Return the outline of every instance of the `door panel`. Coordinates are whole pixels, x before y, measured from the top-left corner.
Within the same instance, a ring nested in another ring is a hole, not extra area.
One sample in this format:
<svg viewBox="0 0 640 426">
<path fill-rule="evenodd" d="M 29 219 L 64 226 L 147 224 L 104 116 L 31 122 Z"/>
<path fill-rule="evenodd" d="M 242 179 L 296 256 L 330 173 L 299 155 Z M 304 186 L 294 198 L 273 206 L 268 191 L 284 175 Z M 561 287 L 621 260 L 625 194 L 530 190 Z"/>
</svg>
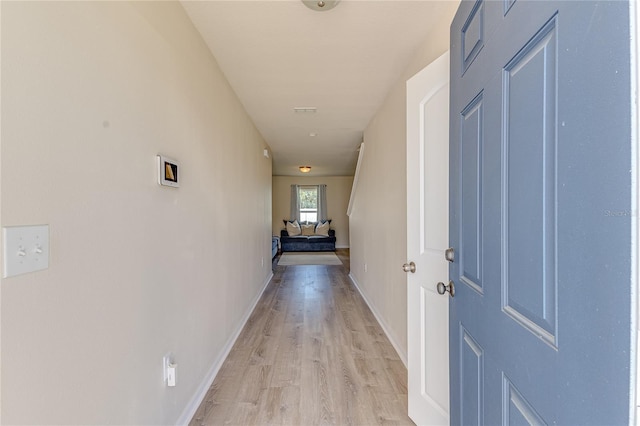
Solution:
<svg viewBox="0 0 640 426">
<path fill-rule="evenodd" d="M 449 87 L 447 78 L 435 85 L 419 105 L 421 112 L 419 147 L 421 160 L 419 166 L 421 170 L 420 226 L 421 230 L 420 253 L 422 254 L 431 249 L 437 250 L 448 247 L 449 234 L 447 226 L 443 226 L 443 208 L 447 211 L 447 206 L 443 207 L 442 202 L 448 203 L 448 186 L 442 182 L 448 176 L 448 121 Z M 441 146 L 435 146 L 435 141 L 447 141 Z M 447 159 L 447 161 L 443 161 L 443 157 Z M 444 104 L 448 108 L 443 108 Z M 436 218 L 441 220 L 432 220 Z"/>
<path fill-rule="evenodd" d="M 556 69 L 556 20 L 554 16 L 505 68 L 503 74 L 503 98 L 502 119 L 505 129 L 502 145 L 504 160 L 502 164 L 502 233 L 504 237 L 502 254 L 503 276 L 503 311 L 526 328 L 552 345 L 556 346 L 556 291 L 557 287 L 556 252 L 556 129 L 557 78 Z"/>
<path fill-rule="evenodd" d="M 462 394 L 460 409 L 460 424 L 469 425 L 482 425 L 484 417 L 483 413 L 484 405 L 484 392 L 485 388 L 484 377 L 484 351 L 474 338 L 471 335 L 461 323 L 459 328 L 460 344 L 459 343 L 460 357 L 460 387 Z"/>
<path fill-rule="evenodd" d="M 459 255 L 449 269 L 457 294 L 450 302 L 451 424 L 627 424 L 630 408 L 631 276 L 631 169 L 629 25 L 628 5 L 624 2 L 463 1 L 451 27 L 450 242 Z"/>
<path fill-rule="evenodd" d="M 463 61 L 463 72 L 468 68 L 479 53 L 484 44 L 484 1 L 475 3 L 464 24 L 461 30 L 461 50 Z"/>
<path fill-rule="evenodd" d="M 515 425 L 546 425 L 545 421 L 541 417 L 510 381 L 506 375 L 503 375 L 503 400 L 502 405 L 505 411 L 503 419 L 504 423 L 502 424 Z"/>
<path fill-rule="evenodd" d="M 420 370 L 420 393 L 423 399 L 428 399 L 431 405 L 435 406 L 440 413 L 445 413 L 448 417 L 449 407 L 448 385 L 446 387 L 447 392 L 443 392 L 443 384 L 449 384 L 448 370 L 442 367 L 448 365 L 448 350 L 441 350 L 448 347 L 448 330 L 440 326 L 444 318 L 448 318 L 448 301 L 435 291 L 420 287 L 421 319 L 422 329 L 424 337 L 421 341 L 421 351 L 422 355 Z M 446 275 L 446 271 L 440 272 Z"/>
<path fill-rule="evenodd" d="M 461 281 L 482 294 L 482 211 L 480 207 L 482 203 L 482 158 L 483 136 L 482 128 L 483 120 L 483 99 L 481 93 L 473 99 L 461 113 L 460 162 L 461 185 L 459 191 L 461 196 L 460 209 L 462 218 L 461 225 L 460 276 Z"/>
</svg>

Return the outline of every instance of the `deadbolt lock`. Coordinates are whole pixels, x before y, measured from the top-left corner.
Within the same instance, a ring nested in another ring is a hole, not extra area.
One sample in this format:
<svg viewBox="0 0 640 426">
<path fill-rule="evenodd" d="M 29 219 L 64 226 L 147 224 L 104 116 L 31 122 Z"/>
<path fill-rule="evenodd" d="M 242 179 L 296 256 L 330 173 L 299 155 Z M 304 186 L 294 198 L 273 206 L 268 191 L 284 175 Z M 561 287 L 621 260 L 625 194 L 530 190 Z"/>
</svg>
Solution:
<svg viewBox="0 0 640 426">
<path fill-rule="evenodd" d="M 445 250 L 445 259 L 449 262 L 454 262 L 455 258 L 455 252 L 453 248 L 449 248 Z"/>
</svg>

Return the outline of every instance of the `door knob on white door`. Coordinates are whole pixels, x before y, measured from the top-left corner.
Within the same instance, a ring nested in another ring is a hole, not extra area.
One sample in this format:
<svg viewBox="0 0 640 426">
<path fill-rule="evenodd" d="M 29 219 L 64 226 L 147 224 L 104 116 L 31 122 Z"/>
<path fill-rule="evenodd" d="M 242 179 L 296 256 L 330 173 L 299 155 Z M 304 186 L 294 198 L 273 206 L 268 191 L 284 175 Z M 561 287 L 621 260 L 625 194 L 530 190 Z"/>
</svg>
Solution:
<svg viewBox="0 0 640 426">
<path fill-rule="evenodd" d="M 437 291 L 440 295 L 444 295 L 447 292 L 449 292 L 450 296 L 453 297 L 455 296 L 455 289 L 453 281 L 448 281 L 450 282 L 446 285 L 442 282 L 438 282 L 437 285 Z"/>
<path fill-rule="evenodd" d="M 409 262 L 411 263 L 406 264 L 408 263 L 403 264 L 403 271 L 409 273 L 407 272 L 415 273 L 416 271 L 416 266 L 414 262 Z"/>
</svg>

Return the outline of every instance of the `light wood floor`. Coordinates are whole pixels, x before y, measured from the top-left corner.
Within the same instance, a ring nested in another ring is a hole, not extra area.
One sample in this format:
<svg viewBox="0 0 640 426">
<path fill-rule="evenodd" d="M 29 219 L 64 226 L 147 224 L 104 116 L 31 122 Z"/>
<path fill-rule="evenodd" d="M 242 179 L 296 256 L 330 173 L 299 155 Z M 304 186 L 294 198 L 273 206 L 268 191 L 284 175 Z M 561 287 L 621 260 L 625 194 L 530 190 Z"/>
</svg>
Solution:
<svg viewBox="0 0 640 426">
<path fill-rule="evenodd" d="M 413 424 L 407 416 L 407 371 L 377 322 L 348 277 L 348 250 L 340 250 L 337 254 L 346 266 L 276 266 L 273 278 L 222 367 L 192 421 L 190 425 L 269 425 L 273 424 L 304 425 L 334 424 L 339 425 Z"/>
</svg>

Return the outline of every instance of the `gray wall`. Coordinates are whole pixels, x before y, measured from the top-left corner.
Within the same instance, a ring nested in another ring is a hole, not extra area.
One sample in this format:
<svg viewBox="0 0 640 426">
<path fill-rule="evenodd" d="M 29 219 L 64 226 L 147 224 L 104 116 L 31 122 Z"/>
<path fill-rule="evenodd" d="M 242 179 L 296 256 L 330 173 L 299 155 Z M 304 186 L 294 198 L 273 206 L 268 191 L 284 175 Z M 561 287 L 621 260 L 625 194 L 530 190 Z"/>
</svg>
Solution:
<svg viewBox="0 0 640 426">
<path fill-rule="evenodd" d="M 50 224 L 51 256 L 48 270 L 1 280 L 2 337 L 2 423 L 9 424 L 168 424 L 181 420 L 196 403 L 270 275 L 271 193 L 271 161 L 263 156 L 265 144 L 178 2 L 2 2 L 1 225 Z M 179 190 L 157 186 L 156 158 L 160 152 L 181 162 Z M 170 352 L 176 357 L 178 385 L 172 389 L 162 385 L 162 356 Z"/>
</svg>

